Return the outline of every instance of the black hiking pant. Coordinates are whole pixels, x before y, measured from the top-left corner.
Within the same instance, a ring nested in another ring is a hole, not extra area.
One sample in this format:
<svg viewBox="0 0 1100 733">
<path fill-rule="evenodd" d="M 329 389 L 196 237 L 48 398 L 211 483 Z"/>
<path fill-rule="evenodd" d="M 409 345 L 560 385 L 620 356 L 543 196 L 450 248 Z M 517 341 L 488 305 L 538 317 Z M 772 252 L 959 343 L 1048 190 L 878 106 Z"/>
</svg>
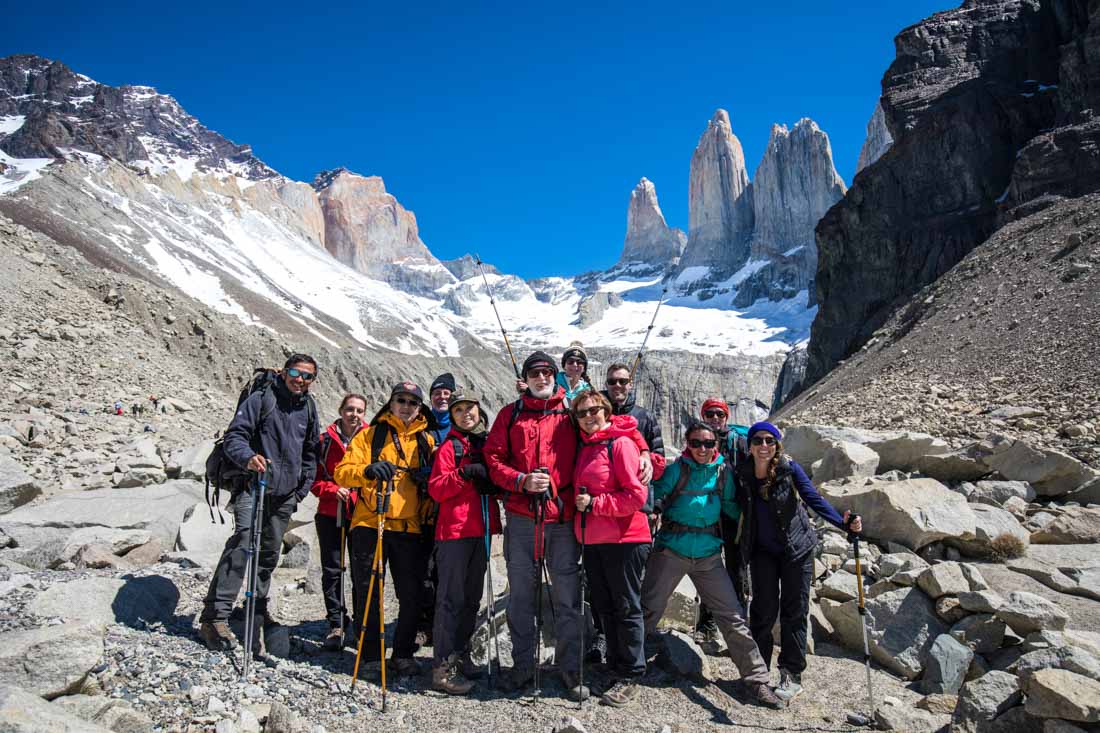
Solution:
<svg viewBox="0 0 1100 733">
<path fill-rule="evenodd" d="M 341 614 L 347 617 L 347 612 L 342 584 L 340 564 L 340 547 L 341 531 L 336 518 L 320 514 L 315 514 L 315 523 L 320 554 L 321 572 L 321 586 L 326 612 L 326 620 L 331 628 L 340 628 Z M 348 546 L 345 562 L 350 563 L 350 546 L 351 536 L 349 531 L 344 538 Z"/>
<path fill-rule="evenodd" d="M 412 658 L 416 649 L 416 637 L 423 583 L 426 573 L 426 558 L 423 553 L 423 543 L 420 534 L 387 530 L 383 533 L 383 576 L 388 565 L 399 605 L 398 617 L 393 637 L 393 658 Z M 366 603 L 377 541 L 377 529 L 360 525 L 352 530 L 352 567 L 354 606 L 353 610 L 354 628 L 357 637 L 364 622 L 363 614 Z M 368 662 L 379 658 L 378 580 L 367 614 L 363 655 Z"/>
<path fill-rule="evenodd" d="M 806 552 L 804 556 L 795 560 L 786 560 L 783 555 L 777 555 L 757 549 L 751 559 L 753 593 L 749 622 L 750 630 L 765 662 L 770 670 L 773 650 L 773 628 L 778 617 L 780 625 L 780 653 L 778 659 L 778 667 L 800 676 L 806 666 L 807 636 L 807 616 L 809 608 L 809 595 L 813 574 L 813 551 Z"/>
<path fill-rule="evenodd" d="M 247 582 L 246 569 L 251 538 L 250 527 L 254 497 L 252 491 L 247 488 L 234 493 L 232 508 L 234 519 L 234 531 L 227 541 L 213 574 L 199 621 L 228 620 L 241 587 Z M 260 535 L 256 595 L 256 614 L 266 613 L 271 575 L 278 563 L 284 536 L 291 516 L 297 507 L 298 501 L 294 494 L 278 497 L 266 495 L 261 512 L 256 516 Z"/>
<path fill-rule="evenodd" d="M 593 616 L 599 617 L 607 645 L 607 667 L 616 678 L 635 678 L 644 675 L 646 668 L 644 649 L 644 619 L 641 600 L 642 578 L 652 544 L 646 543 L 608 543 L 587 545 L 584 549 L 584 563 L 587 585 L 591 592 Z"/>
<path fill-rule="evenodd" d="M 434 616 L 433 643 L 433 666 L 438 667 L 453 653 L 462 653 L 468 650 L 471 637 L 475 628 L 480 602 L 483 594 L 487 562 L 484 540 L 481 536 L 448 540 L 437 541 L 435 545 L 435 564 L 438 571 L 438 584 L 436 588 L 436 610 Z"/>
</svg>

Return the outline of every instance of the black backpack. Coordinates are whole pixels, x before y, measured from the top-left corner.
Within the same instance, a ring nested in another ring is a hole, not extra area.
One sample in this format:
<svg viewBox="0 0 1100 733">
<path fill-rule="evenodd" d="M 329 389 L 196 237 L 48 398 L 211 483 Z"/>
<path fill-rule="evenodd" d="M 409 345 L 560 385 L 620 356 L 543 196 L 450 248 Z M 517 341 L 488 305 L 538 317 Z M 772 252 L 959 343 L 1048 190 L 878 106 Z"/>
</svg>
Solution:
<svg viewBox="0 0 1100 733">
<path fill-rule="evenodd" d="M 228 459 L 224 452 L 224 430 L 221 435 L 216 435 L 214 446 L 205 463 L 205 497 L 214 523 L 214 508 L 218 506 L 218 516 L 222 524 L 226 522 L 220 508 L 220 494 L 222 489 L 228 490 L 231 496 L 247 483 L 248 471 L 242 469 Z M 276 407 L 277 403 L 273 388 L 279 378 L 279 371 L 259 366 L 254 370 L 250 379 L 244 384 L 238 396 L 234 414 L 248 397 L 256 392 L 262 392 L 262 405 L 257 430 Z M 308 414 L 307 436 L 311 434 L 310 425 L 317 424 L 316 407 L 311 395 L 306 395 Z"/>
</svg>

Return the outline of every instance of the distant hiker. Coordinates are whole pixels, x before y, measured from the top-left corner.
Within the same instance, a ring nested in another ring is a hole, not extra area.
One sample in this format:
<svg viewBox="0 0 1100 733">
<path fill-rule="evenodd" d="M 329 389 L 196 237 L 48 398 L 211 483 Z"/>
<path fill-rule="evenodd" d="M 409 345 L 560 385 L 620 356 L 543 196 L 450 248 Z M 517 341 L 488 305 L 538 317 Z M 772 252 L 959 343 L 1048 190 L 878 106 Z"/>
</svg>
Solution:
<svg viewBox="0 0 1100 733">
<path fill-rule="evenodd" d="M 277 624 L 268 609 L 268 595 L 272 573 L 278 563 L 284 535 L 291 516 L 312 485 L 316 470 L 318 431 L 315 407 L 308 392 L 317 375 L 317 362 L 307 354 L 293 354 L 286 362 L 276 381 L 270 386 L 252 393 L 240 405 L 225 435 L 222 447 L 227 460 L 250 473 L 234 487 L 231 501 L 234 517 L 234 531 L 227 541 L 213 575 L 200 617 L 200 636 L 210 649 L 234 648 L 237 641 L 229 628 L 228 619 L 244 580 L 250 536 L 253 496 L 247 489 L 248 481 L 263 472 L 267 483 L 265 499 L 258 518 L 260 537 L 256 599 L 256 623 L 264 625 L 265 634 Z M 263 636 L 258 649 L 264 653 Z"/>
<path fill-rule="evenodd" d="M 136 417 L 138 413 L 138 406 L 135 402 L 131 406 L 131 413 L 132 417 Z"/>
<path fill-rule="evenodd" d="M 123 405 L 121 401 L 116 401 L 114 404 L 114 410 L 116 415 L 119 416 L 123 415 Z"/>
<path fill-rule="evenodd" d="M 807 505 L 819 516 L 840 529 L 846 529 L 850 513 L 839 514 L 817 491 L 799 464 L 782 453 L 781 432 L 769 422 L 757 422 L 748 429 L 752 461 L 743 461 L 737 468 L 738 502 L 743 510 L 740 550 L 745 563 L 751 563 L 752 589 L 750 624 L 752 634 L 766 663 L 770 668 L 773 646 L 773 628 L 778 617 L 780 625 L 781 649 L 778 660 L 781 680 L 775 694 L 787 702 L 802 692 L 801 675 L 806 666 L 806 624 L 817 534 L 806 510 Z M 849 527 L 854 534 L 862 531 L 862 521 L 857 515 Z"/>
<path fill-rule="evenodd" d="M 156 412 L 159 408 L 160 398 L 152 395 L 150 395 L 148 399 L 153 403 L 153 411 Z"/>
<path fill-rule="evenodd" d="M 558 372 L 555 379 L 557 385 L 565 389 L 565 403 L 568 408 L 573 399 L 583 391 L 592 388 L 587 371 L 588 359 L 582 345 L 579 341 L 574 341 L 564 352 L 561 359 L 562 371 Z"/>
<path fill-rule="evenodd" d="M 450 373 L 443 373 L 434 379 L 429 390 L 429 397 L 432 412 L 438 426 L 431 433 L 437 446 L 441 446 L 449 431 L 451 418 L 449 411 L 449 406 L 451 398 L 456 389 L 455 377 Z"/>
<path fill-rule="evenodd" d="M 356 492 L 336 484 L 334 476 L 335 468 L 343 458 L 351 441 L 363 427 L 367 405 L 366 398 L 358 394 L 350 393 L 345 395 L 339 407 L 339 416 L 320 437 L 316 478 L 310 490 L 318 499 L 318 507 L 314 519 L 319 544 L 321 567 L 321 588 L 330 629 L 324 641 L 324 647 L 332 651 L 344 647 L 344 631 L 349 630 L 351 625 L 346 613 L 341 574 L 341 527 L 337 520 L 341 517 L 346 525 L 350 523 L 351 511 L 356 499 Z M 347 544 L 350 548 L 350 533 L 345 532 Z"/>
<path fill-rule="evenodd" d="M 432 413 L 423 403 L 423 390 L 414 382 L 398 382 L 393 388 L 386 404 L 352 440 L 344 457 L 334 471 L 336 483 L 343 487 L 359 489 L 359 497 L 351 518 L 352 536 L 353 617 L 356 636 L 365 628 L 363 658 L 368 665 L 384 662 L 380 659 L 377 603 L 365 608 L 369 581 L 378 539 L 378 492 L 389 492 L 389 507 L 383 518 L 382 561 L 389 566 L 400 607 L 393 639 L 392 665 L 399 676 L 415 675 L 420 671 L 414 659 L 422 589 L 427 569 L 427 561 L 422 540 L 422 504 L 427 501 L 426 488 L 434 444 L 430 432 L 436 425 Z"/>
<path fill-rule="evenodd" d="M 652 540 L 647 516 L 641 511 L 648 497 L 648 488 L 637 477 L 641 452 L 630 437 L 638 424 L 633 417 L 626 415 L 613 416 L 610 403 L 605 396 L 592 390 L 586 390 L 576 395 L 571 410 L 580 428 L 583 443 L 578 455 L 574 476 L 576 516 L 574 526 L 577 539 L 585 545 L 583 560 L 591 595 L 593 616 L 599 618 L 607 640 L 607 664 L 615 683 L 602 696 L 603 704 L 619 707 L 629 704 L 638 697 L 637 680 L 645 674 L 644 627 L 641 600 L 642 579 Z"/>
<path fill-rule="evenodd" d="M 662 522 L 646 567 L 642 595 L 646 635 L 652 634 L 665 611 L 669 598 L 684 576 L 688 576 L 702 599 L 711 610 L 727 644 L 729 655 L 739 670 L 741 679 L 754 700 L 767 707 L 778 708 L 783 705 L 768 685 L 768 668 L 745 622 L 745 611 L 723 566 L 721 556 L 722 542 L 719 521 L 722 513 L 736 521 L 742 512 L 736 500 L 733 475 L 717 448 L 718 442 L 713 428 L 694 421 L 684 435 L 685 451 L 653 485 L 655 500 L 662 513 Z"/>
<path fill-rule="evenodd" d="M 487 417 L 478 398 L 471 394 L 457 393 L 449 403 L 451 431 L 436 453 L 429 485 L 430 495 L 440 505 L 435 530 L 436 564 L 439 572 L 434 619 L 432 688 L 451 694 L 467 694 L 474 685 L 470 678 L 480 677 L 480 670 L 471 662 L 469 645 L 483 592 L 488 555 L 486 551 L 486 519 L 490 534 L 501 534 L 500 510 L 495 495 L 500 492 L 491 482 L 484 461 L 483 449 L 488 435 Z M 492 497 L 483 503 L 482 496 Z"/>
<path fill-rule="evenodd" d="M 436 533 L 435 526 L 438 507 L 433 501 L 424 501 L 423 521 L 426 528 L 420 534 L 425 546 L 424 550 L 428 559 L 428 569 L 422 593 L 421 615 L 418 624 L 418 635 L 423 638 L 425 645 L 433 645 L 434 616 L 436 605 L 436 591 L 439 579 L 434 547 Z M 430 431 L 436 447 L 442 446 L 451 426 L 451 418 L 449 408 L 451 398 L 456 389 L 455 377 L 450 373 L 443 373 L 434 379 L 429 390 L 429 399 L 432 412 L 438 426 Z"/>
</svg>

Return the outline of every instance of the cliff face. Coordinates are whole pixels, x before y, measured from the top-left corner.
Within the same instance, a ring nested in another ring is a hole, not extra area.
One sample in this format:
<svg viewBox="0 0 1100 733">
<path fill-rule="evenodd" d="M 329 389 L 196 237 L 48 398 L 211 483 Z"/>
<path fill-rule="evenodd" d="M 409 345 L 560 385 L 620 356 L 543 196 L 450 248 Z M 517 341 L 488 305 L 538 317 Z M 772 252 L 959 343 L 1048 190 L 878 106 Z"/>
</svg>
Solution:
<svg viewBox="0 0 1100 733">
<path fill-rule="evenodd" d="M 639 263 L 667 266 L 668 262 L 680 256 L 686 243 L 686 235 L 680 230 L 669 227 L 660 208 L 655 185 L 643 176 L 631 194 L 627 218 L 627 230 L 623 250 L 619 261 L 620 265 Z"/>
<path fill-rule="evenodd" d="M 806 380 L 815 382 L 868 339 L 898 305 L 923 286 L 933 282 L 991 234 L 1000 223 L 1033 210 L 1036 202 L 1052 190 L 1058 195 L 1079 195 L 1100 186 L 1100 176 L 1080 176 L 1096 169 L 1097 133 L 1089 111 L 1097 96 L 1096 29 L 1100 6 L 1093 5 L 1091 19 L 1085 1 L 969 0 L 961 8 L 937 14 L 901 32 L 895 40 L 897 56 L 882 80 L 881 109 L 894 145 L 857 177 L 846 197 L 826 214 L 816 228 L 819 261 L 815 283 L 820 308 L 812 329 Z"/>
</svg>

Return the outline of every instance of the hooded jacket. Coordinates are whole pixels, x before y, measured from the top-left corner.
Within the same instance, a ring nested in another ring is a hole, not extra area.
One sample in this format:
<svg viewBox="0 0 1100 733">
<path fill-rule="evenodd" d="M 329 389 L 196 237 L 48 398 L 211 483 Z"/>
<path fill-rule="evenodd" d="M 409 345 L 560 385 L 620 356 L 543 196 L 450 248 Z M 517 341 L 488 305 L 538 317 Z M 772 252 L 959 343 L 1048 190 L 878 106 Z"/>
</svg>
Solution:
<svg viewBox="0 0 1100 733">
<path fill-rule="evenodd" d="M 453 428 L 436 453 L 429 482 L 429 494 L 439 505 L 435 528 L 435 539 L 440 541 L 474 537 L 484 537 L 485 531 L 481 496 L 476 489 L 473 481 L 462 476 L 460 469 L 466 465 L 483 462 L 483 451 L 485 436 L 473 436 Z M 489 521 L 491 534 L 501 534 L 500 507 L 495 497 L 488 497 Z M 462 458 L 455 462 L 455 445 L 457 441 L 462 447 Z"/>
<path fill-rule="evenodd" d="M 635 394 L 633 390 L 627 393 L 627 397 L 623 404 L 617 405 L 610 397 L 607 390 L 600 391 L 612 405 L 613 415 L 629 415 L 637 421 L 637 429 L 647 444 L 653 466 L 653 480 L 659 479 L 666 469 L 663 440 L 659 422 L 644 408 L 636 404 Z"/>
<path fill-rule="evenodd" d="M 416 435 L 429 429 L 429 422 L 422 411 L 407 427 L 397 416 L 385 409 L 372 420 L 369 428 L 360 431 L 352 440 L 345 455 L 334 471 L 335 481 L 340 486 L 361 489 L 352 516 L 351 527 L 367 526 L 373 528 L 377 527 L 377 504 L 379 481 L 366 479 L 362 473 L 373 462 L 388 461 L 399 468 L 394 477 L 394 486 L 385 520 L 385 530 L 420 533 L 424 505 L 431 500 L 420 496 L 418 487 L 413 477 L 416 470 L 428 467 L 430 460 L 422 460 Z M 379 430 L 392 430 L 392 437 L 387 439 L 378 457 L 370 455 L 374 433 Z M 434 446 L 431 436 L 426 437 L 429 449 Z M 401 446 L 400 454 L 394 441 Z"/>
<path fill-rule="evenodd" d="M 319 428 L 311 414 L 315 414 L 307 394 L 297 395 L 290 392 L 281 376 L 268 389 L 275 395 L 275 408 L 261 420 L 264 390 L 254 392 L 241 403 L 224 436 L 223 449 L 226 457 L 243 470 L 254 454 L 261 454 L 268 463 L 266 493 L 272 497 L 283 498 L 293 494 L 299 502 L 306 496 L 315 479 Z"/>
<path fill-rule="evenodd" d="M 587 513 L 584 544 L 607 544 L 648 543 L 652 540 L 647 516 L 640 511 L 648 496 L 648 488 L 637 479 L 640 451 L 632 437 L 638 424 L 633 417 L 622 415 L 612 417 L 610 426 L 592 435 L 582 434 L 582 446 L 578 455 L 574 476 L 575 486 L 586 488 L 592 499 Z M 581 516 L 577 515 L 574 521 L 576 538 L 581 541 Z M 611 440 L 610 456 L 606 446 Z"/>
<path fill-rule="evenodd" d="M 725 485 L 716 491 L 720 468 L 726 459 L 719 453 L 711 464 L 698 464 L 686 450 L 678 460 L 669 465 L 664 475 L 653 483 L 655 499 L 659 501 L 672 494 L 682 471 L 691 471 L 683 491 L 670 506 L 666 506 L 662 515 L 663 526 L 655 540 L 656 549 L 666 548 L 683 557 L 694 559 L 709 557 L 721 551 L 723 544 L 722 537 L 702 533 L 670 531 L 668 522 L 702 528 L 717 524 L 722 513 L 735 522 L 741 515 L 741 509 L 737 502 L 733 471 L 725 470 Z"/>
<path fill-rule="evenodd" d="M 318 497 L 317 514 L 333 518 L 337 516 L 338 497 L 337 492 L 340 487 L 334 480 L 335 469 L 345 455 L 346 448 L 343 443 L 338 421 L 334 421 L 323 434 L 319 443 L 316 478 L 311 488 L 311 493 Z M 357 500 L 357 492 L 353 491 L 347 507 L 353 506 Z M 361 424 L 356 434 L 364 429 Z"/>
</svg>

